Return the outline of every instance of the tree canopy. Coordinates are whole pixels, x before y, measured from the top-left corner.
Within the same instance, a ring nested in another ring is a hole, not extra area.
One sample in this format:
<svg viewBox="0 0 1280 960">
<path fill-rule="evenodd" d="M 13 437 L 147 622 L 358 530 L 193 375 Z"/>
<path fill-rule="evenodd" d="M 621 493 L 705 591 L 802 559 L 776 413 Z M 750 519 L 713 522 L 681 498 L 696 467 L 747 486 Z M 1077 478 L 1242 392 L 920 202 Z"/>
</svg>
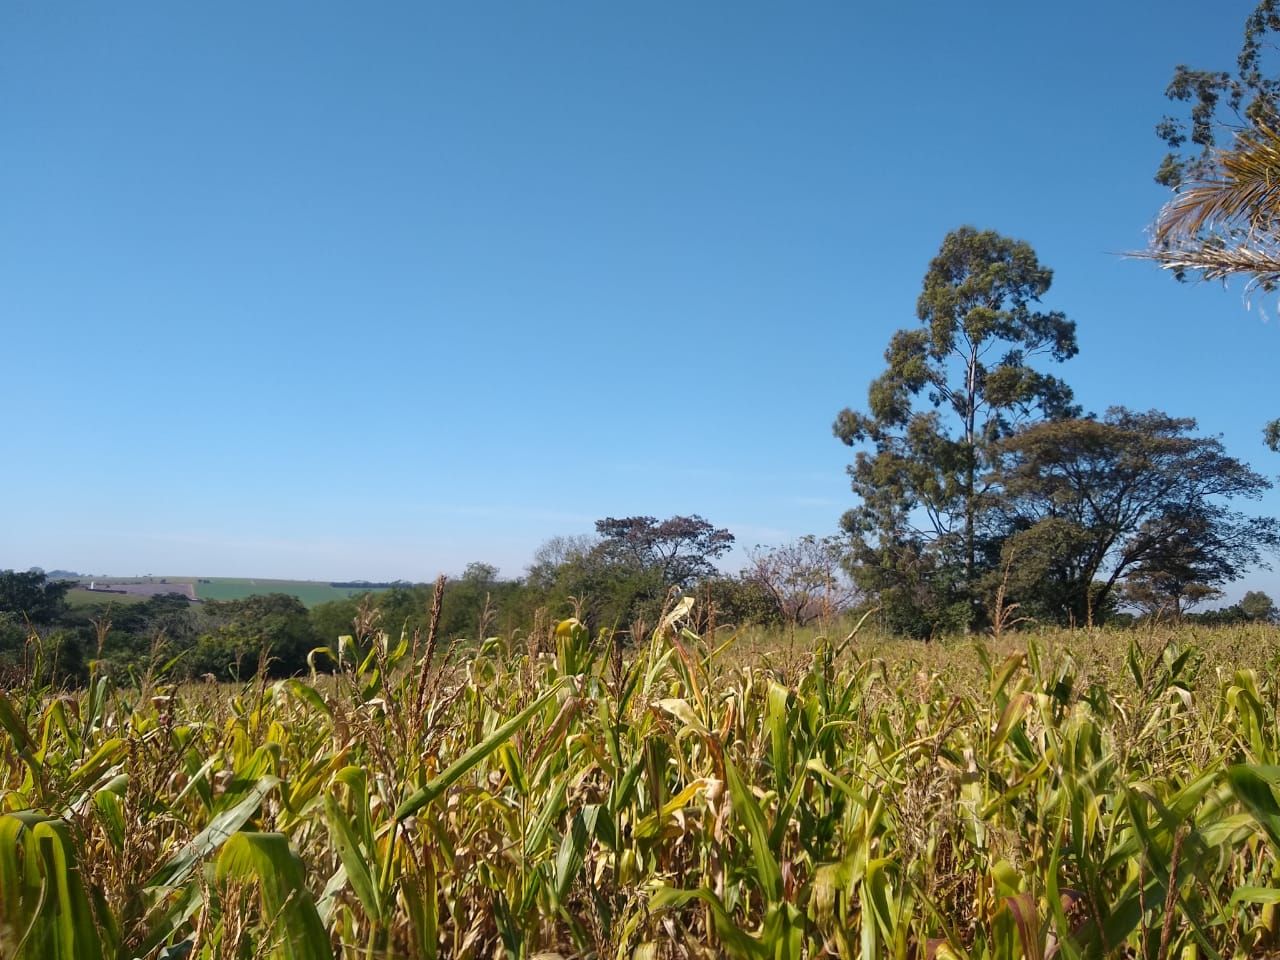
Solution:
<svg viewBox="0 0 1280 960">
<path fill-rule="evenodd" d="M 1262 622 L 1274 622 L 1280 614 L 1274 602 L 1269 595 L 1261 591 L 1249 591 L 1244 594 L 1239 604 L 1240 609 L 1251 621 Z"/>
<path fill-rule="evenodd" d="M 949 584 L 930 604 L 967 623 L 973 619 L 976 582 L 981 571 L 989 469 L 993 444 L 1032 422 L 1078 414 L 1069 386 L 1037 368 L 1036 360 L 1063 361 L 1077 354 L 1076 327 L 1063 313 L 1038 307 L 1052 282 L 1052 271 L 1041 264 L 1030 244 L 992 232 L 963 227 L 948 234 L 926 272 L 916 311 L 919 327 L 895 332 L 885 353 L 887 368 L 868 388 L 868 413 L 845 409 L 837 416 L 833 432 L 847 446 L 863 445 L 848 473 L 862 504 L 845 514 L 842 526 L 852 536 L 863 586 L 901 599 L 918 594 L 916 574 L 923 564 L 937 571 L 930 582 Z"/>
<path fill-rule="evenodd" d="M 0 571 L 0 614 L 8 613 L 36 624 L 52 623 L 66 608 L 65 596 L 71 584 L 65 581 L 50 581 L 42 570 L 33 569 L 25 572 L 10 570 Z"/>
<path fill-rule="evenodd" d="M 713 563 L 732 548 L 735 538 L 727 529 L 717 528 L 700 516 L 674 516 L 661 522 L 650 516 L 635 516 L 618 519 L 610 517 L 596 522 L 596 531 L 602 538 L 598 548 L 610 560 L 654 572 L 665 586 L 687 587 L 699 579 L 713 575 L 716 569 Z"/>
<path fill-rule="evenodd" d="M 1273 74 L 1267 56 L 1272 46 L 1267 35 L 1280 33 L 1280 12 L 1277 0 L 1261 0 L 1246 19 L 1235 71 L 1193 68 L 1179 63 L 1164 93 L 1173 102 L 1190 105 L 1185 115 L 1167 114 L 1156 124 L 1156 133 L 1168 148 L 1155 175 L 1158 183 L 1178 189 L 1186 180 L 1204 179 L 1215 168 L 1215 152 L 1225 138 L 1229 145 L 1234 136 L 1267 127 L 1275 128 L 1280 114 L 1280 78 Z"/>
<path fill-rule="evenodd" d="M 1000 508 L 1011 533 L 1004 555 L 1020 564 L 1022 575 L 1040 585 L 1039 590 L 1057 590 L 1058 613 L 1081 623 L 1092 621 L 1120 580 L 1130 575 L 1184 599 L 1191 585 L 1213 588 L 1235 579 L 1246 567 L 1264 563 L 1264 554 L 1280 545 L 1280 532 L 1274 519 L 1247 516 L 1229 505 L 1234 498 L 1257 499 L 1272 483 L 1240 461 L 1227 455 L 1219 438 L 1194 436 L 1196 421 L 1153 411 L 1139 414 L 1116 406 L 1102 419 L 1079 418 L 1033 426 L 1001 442 L 998 474 L 1005 494 Z"/>
</svg>

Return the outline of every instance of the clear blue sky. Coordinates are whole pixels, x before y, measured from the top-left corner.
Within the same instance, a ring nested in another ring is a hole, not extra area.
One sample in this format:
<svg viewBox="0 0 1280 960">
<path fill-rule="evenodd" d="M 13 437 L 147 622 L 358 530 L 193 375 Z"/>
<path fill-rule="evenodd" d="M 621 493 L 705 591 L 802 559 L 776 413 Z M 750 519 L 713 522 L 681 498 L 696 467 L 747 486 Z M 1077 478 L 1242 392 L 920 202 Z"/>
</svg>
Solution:
<svg viewBox="0 0 1280 960">
<path fill-rule="evenodd" d="M 587 531 L 603 515 L 700 513 L 751 544 L 832 531 L 852 499 L 831 420 L 844 405 L 862 406 L 891 332 L 912 323 L 921 276 L 947 230 L 968 222 L 1029 240 L 1057 276 L 1047 303 L 1079 321 L 1080 355 L 1059 370 L 1091 410 L 1117 403 L 1193 416 L 1266 474 L 1280 472 L 1259 431 L 1280 409 L 1274 385 L 1280 328 L 1237 290 L 1184 286 L 1118 253 L 1137 248 L 1165 193 L 1150 180 L 1162 150 L 1151 129 L 1167 106 L 1161 94 L 1176 62 L 1229 68 L 1252 0 L 1056 4 L 654 3 L 7 3 L 0 14 L 0 283 L 6 462 L 0 477 L 0 567 L 73 567 L 94 572 L 423 579 L 482 558 L 515 576 L 546 536 Z"/>
</svg>

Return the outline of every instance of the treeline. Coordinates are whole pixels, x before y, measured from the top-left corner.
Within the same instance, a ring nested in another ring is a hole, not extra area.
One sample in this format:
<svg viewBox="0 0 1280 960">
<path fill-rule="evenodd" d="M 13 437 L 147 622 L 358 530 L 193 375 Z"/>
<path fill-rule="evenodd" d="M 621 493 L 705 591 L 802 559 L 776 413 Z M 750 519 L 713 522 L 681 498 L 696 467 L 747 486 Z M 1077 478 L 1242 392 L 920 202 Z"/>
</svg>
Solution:
<svg viewBox="0 0 1280 960">
<path fill-rule="evenodd" d="M 716 567 L 736 542 L 732 533 L 698 516 L 604 518 L 591 535 L 555 538 L 542 546 L 522 576 L 504 579 L 493 566 L 475 562 L 445 584 L 437 629 L 441 639 L 538 634 L 555 620 L 573 615 L 591 628 L 642 638 L 677 592 L 696 595 L 703 633 L 720 624 L 805 624 L 859 607 L 876 612 L 880 630 L 913 637 L 1002 632 L 1029 625 L 1089 626 L 1117 620 L 1182 620 L 1280 548 L 1280 523 L 1238 508 L 1271 488 L 1271 481 L 1226 451 L 1219 437 L 1201 435 L 1193 418 L 1113 406 L 1100 415 L 1083 411 L 1065 380 L 1044 370 L 1077 354 L 1076 322 L 1041 305 L 1053 275 L 1027 243 L 967 227 L 949 233 L 926 273 L 914 326 L 894 334 L 885 353 L 886 370 L 870 384 L 865 411 L 843 410 L 834 422 L 835 435 L 858 452 L 849 470 L 857 505 L 844 516 L 840 535 L 751 550 L 746 568 L 730 576 Z M 191 606 L 181 596 L 75 612 L 65 605 L 65 584 L 11 571 L 0 578 L 0 666 L 27 669 L 24 659 L 39 655 L 70 679 L 84 678 L 90 659 L 121 673 L 159 667 L 184 677 L 244 678 L 262 670 L 282 676 L 307 669 L 309 653 L 340 638 L 427 631 L 433 609 L 432 586 L 400 584 L 308 609 L 293 596 L 274 595 Z M 1212 614 L 1220 622 L 1274 617 L 1253 603 Z"/>
<path fill-rule="evenodd" d="M 697 595 L 701 629 L 727 624 L 802 624 L 839 615 L 851 606 L 856 592 L 842 566 L 843 550 L 836 538 L 805 537 L 785 546 L 753 549 L 749 566 L 739 574 L 724 574 L 715 565 L 734 545 L 734 535 L 696 515 L 659 520 L 652 517 L 605 518 L 597 523 L 594 535 L 555 538 L 542 545 L 522 577 L 504 578 L 489 563 L 470 563 L 460 575 L 445 579 L 436 630 L 440 641 L 519 635 L 538 639 L 559 620 L 576 615 L 596 636 L 604 629 L 625 639 L 646 635 L 657 624 L 665 606 L 681 593 Z M 129 602 L 106 600 L 92 607 L 70 606 L 66 598 L 70 583 L 49 580 L 41 571 L 0 571 L 0 675 L 38 670 L 70 684 L 86 679 L 92 660 L 124 682 L 158 670 L 172 679 L 244 680 L 262 671 L 273 677 L 329 667 L 328 657 L 313 650 L 336 647 L 338 637 L 349 636 L 364 646 L 377 632 L 425 636 L 432 620 L 435 585 L 404 583 L 307 608 L 294 596 L 279 594 L 193 604 L 178 593 Z"/>
<path fill-rule="evenodd" d="M 0 571 L 0 684 L 11 686 L 24 675 L 40 675 L 66 684 L 87 680 L 92 660 L 123 683 L 157 671 L 177 680 L 209 676 L 224 680 L 253 676 L 263 664 L 276 676 L 304 671 L 308 654 L 318 643 L 311 612 L 295 597 L 281 594 L 193 604 L 181 593 L 158 594 L 141 601 L 124 602 L 104 598 L 94 606 L 71 606 L 66 599 L 71 582 L 50 580 L 41 572 Z"/>
<path fill-rule="evenodd" d="M 342 589 L 355 589 L 359 590 L 380 589 L 395 587 L 403 587 L 412 586 L 411 582 L 403 580 L 373 582 L 365 580 L 357 580 L 355 581 L 338 581 L 330 582 L 329 586 Z"/>
</svg>

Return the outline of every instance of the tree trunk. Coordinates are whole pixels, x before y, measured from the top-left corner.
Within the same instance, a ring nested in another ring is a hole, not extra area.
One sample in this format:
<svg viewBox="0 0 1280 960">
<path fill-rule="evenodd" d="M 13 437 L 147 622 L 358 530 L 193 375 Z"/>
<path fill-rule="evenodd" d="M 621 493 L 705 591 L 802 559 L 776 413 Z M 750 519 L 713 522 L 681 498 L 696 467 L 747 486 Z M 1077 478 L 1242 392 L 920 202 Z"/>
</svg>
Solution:
<svg viewBox="0 0 1280 960">
<path fill-rule="evenodd" d="M 974 578 L 976 563 L 975 531 L 976 519 L 975 491 L 976 487 L 976 425 L 977 369 L 978 356 L 975 348 L 971 348 L 966 377 L 965 437 L 967 448 L 967 455 L 965 485 L 964 579 L 969 608 L 969 614 L 966 625 L 966 633 L 972 633 L 977 611 L 978 600 L 974 586 Z"/>
</svg>

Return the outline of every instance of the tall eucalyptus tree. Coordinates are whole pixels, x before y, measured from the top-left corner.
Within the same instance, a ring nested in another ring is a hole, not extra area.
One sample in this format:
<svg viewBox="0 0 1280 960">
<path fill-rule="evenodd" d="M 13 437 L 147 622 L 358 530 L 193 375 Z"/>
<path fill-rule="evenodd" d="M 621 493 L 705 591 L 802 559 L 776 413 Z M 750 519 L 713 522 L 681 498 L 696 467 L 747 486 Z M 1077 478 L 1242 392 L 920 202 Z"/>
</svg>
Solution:
<svg viewBox="0 0 1280 960">
<path fill-rule="evenodd" d="M 848 471 L 861 504 L 846 514 L 842 524 L 855 540 L 855 568 L 865 590 L 895 593 L 886 602 L 922 604 L 906 595 L 919 592 L 921 569 L 927 569 L 930 584 L 951 583 L 946 600 L 930 599 L 934 612 L 923 619 L 951 618 L 952 626 L 971 626 L 976 615 L 976 583 L 988 550 L 983 530 L 990 490 L 986 482 L 993 444 L 1029 423 L 1077 415 L 1070 388 L 1060 379 L 1036 369 L 1036 361 L 1064 361 L 1077 353 L 1075 323 L 1058 311 L 1040 309 L 1040 301 L 1050 288 L 1052 276 L 1028 243 L 966 226 L 949 233 L 926 273 L 917 306 L 919 326 L 895 332 L 885 353 L 887 368 L 870 386 L 866 414 L 845 408 L 833 424 L 836 436 L 848 445 L 861 447 Z M 920 622 L 895 626 L 923 633 L 932 628 Z"/>
</svg>

